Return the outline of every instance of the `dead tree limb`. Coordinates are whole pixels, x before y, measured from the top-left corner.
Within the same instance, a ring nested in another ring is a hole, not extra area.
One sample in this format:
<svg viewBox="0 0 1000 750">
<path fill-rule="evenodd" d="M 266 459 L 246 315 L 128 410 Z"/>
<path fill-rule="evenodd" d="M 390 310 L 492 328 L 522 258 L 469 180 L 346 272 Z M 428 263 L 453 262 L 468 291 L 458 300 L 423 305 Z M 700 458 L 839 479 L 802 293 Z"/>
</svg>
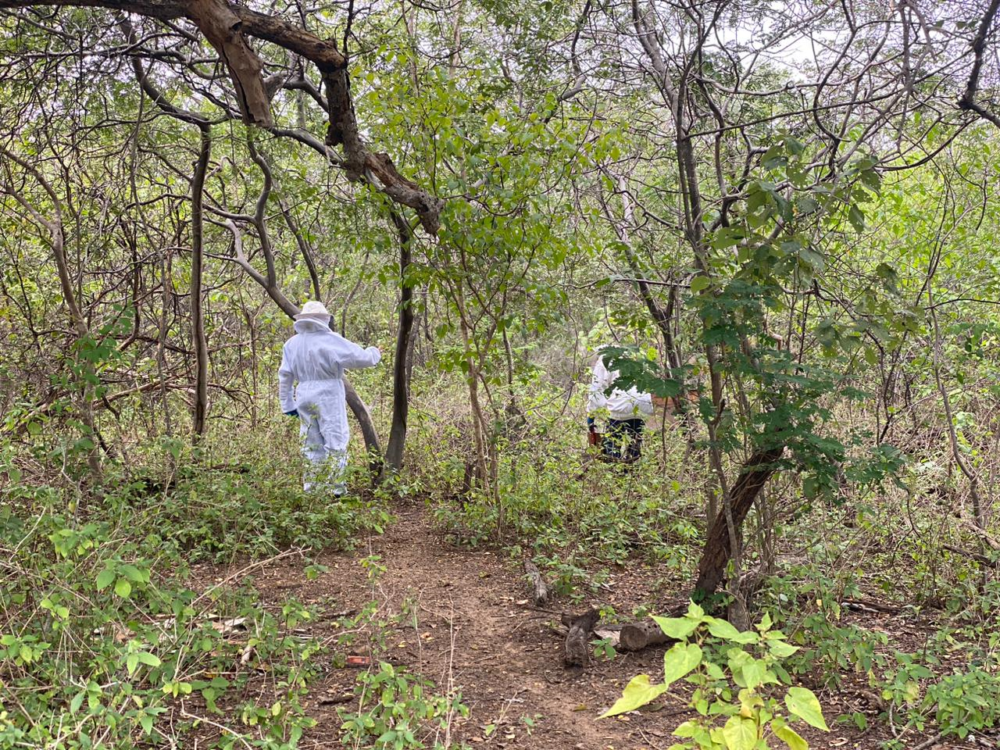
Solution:
<svg viewBox="0 0 1000 750">
<path fill-rule="evenodd" d="M 666 635 L 655 621 L 650 618 L 639 622 L 627 624 L 622 627 L 620 635 L 619 648 L 624 651 L 637 651 L 648 647 L 667 643 L 673 640 Z"/>
<path fill-rule="evenodd" d="M 530 560 L 526 559 L 524 563 L 524 568 L 531 587 L 532 600 L 535 606 L 541 606 L 548 603 L 551 597 L 551 589 L 545 581 L 536 565 Z"/>
<path fill-rule="evenodd" d="M 567 639 L 565 644 L 564 659 L 565 666 L 578 667 L 585 667 L 589 662 L 589 641 L 590 635 L 599 620 L 599 611 L 593 608 L 583 614 L 578 616 L 563 614 L 562 622 L 568 629 Z"/>
</svg>

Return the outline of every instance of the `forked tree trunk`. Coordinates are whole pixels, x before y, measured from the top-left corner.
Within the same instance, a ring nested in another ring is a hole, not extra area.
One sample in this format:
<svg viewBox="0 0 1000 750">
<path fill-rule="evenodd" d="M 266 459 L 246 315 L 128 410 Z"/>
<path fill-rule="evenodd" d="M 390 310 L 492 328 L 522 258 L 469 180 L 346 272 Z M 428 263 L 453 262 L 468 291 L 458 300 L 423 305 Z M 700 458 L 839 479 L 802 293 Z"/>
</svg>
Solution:
<svg viewBox="0 0 1000 750">
<path fill-rule="evenodd" d="M 758 494 L 775 471 L 775 464 L 781 457 L 784 451 L 784 445 L 754 453 L 743 465 L 731 492 L 731 509 L 734 528 L 739 532 Z M 725 578 L 726 569 L 731 557 L 730 534 L 725 512 L 719 512 L 710 528 L 698 569 L 698 576 L 694 587 L 696 594 L 703 597 L 714 593 Z"/>
<path fill-rule="evenodd" d="M 392 211 L 392 219 L 398 231 L 400 244 L 400 295 L 398 324 L 393 371 L 393 409 L 389 440 L 386 451 L 384 469 L 394 473 L 402 469 L 407 429 L 409 395 L 409 382 L 407 365 L 414 319 L 413 306 L 413 287 L 407 280 L 408 271 L 411 261 L 411 251 L 412 231 L 404 218 L 397 211 Z"/>
</svg>

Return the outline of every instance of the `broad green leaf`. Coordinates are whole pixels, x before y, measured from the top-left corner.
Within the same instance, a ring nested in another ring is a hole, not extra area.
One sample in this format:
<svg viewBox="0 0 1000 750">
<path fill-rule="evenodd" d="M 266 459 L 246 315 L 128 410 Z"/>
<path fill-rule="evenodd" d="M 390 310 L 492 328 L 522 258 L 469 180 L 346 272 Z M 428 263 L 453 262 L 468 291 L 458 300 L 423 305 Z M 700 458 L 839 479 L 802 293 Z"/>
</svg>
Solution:
<svg viewBox="0 0 1000 750">
<path fill-rule="evenodd" d="M 698 293 L 710 286 L 711 281 L 708 276 L 700 275 L 691 280 L 690 288 L 692 293 Z"/>
<path fill-rule="evenodd" d="M 698 723 L 692 720 L 682 722 L 673 732 L 673 736 L 684 738 L 694 737 L 697 731 L 701 727 Z"/>
<path fill-rule="evenodd" d="M 137 654 L 138 661 L 148 666 L 155 668 L 161 665 L 161 661 L 158 657 L 150 653 L 142 652 Z"/>
<path fill-rule="evenodd" d="M 774 723 L 772 726 L 773 733 L 788 746 L 790 750 L 808 750 L 809 746 L 808 742 L 792 729 L 786 725 L 781 725 Z"/>
<path fill-rule="evenodd" d="M 651 685 L 649 675 L 638 675 L 630 681 L 624 690 L 622 695 L 609 710 L 597 718 L 606 718 L 633 711 L 649 703 L 665 692 L 668 686 L 664 684 Z"/>
<path fill-rule="evenodd" d="M 770 640 L 768 643 L 768 648 L 773 655 L 779 658 L 787 658 L 799 650 L 799 647 L 794 646 L 782 640 Z"/>
<path fill-rule="evenodd" d="M 742 679 L 742 685 L 747 688 L 754 689 L 763 684 L 765 678 L 766 668 L 764 662 L 757 660 L 751 660 L 743 666 L 741 671 Z"/>
<path fill-rule="evenodd" d="M 686 618 L 669 618 L 653 616 L 654 621 L 658 624 L 661 629 L 667 636 L 676 640 L 683 640 L 696 630 L 700 623 L 697 619 Z"/>
<path fill-rule="evenodd" d="M 702 649 L 696 644 L 690 644 L 678 643 L 664 654 L 664 683 L 666 687 L 685 676 L 700 665 L 702 657 Z"/>
<path fill-rule="evenodd" d="M 119 578 L 115 585 L 115 592 L 119 597 L 128 598 L 132 590 L 131 585 L 127 579 L 123 578 Z"/>
<path fill-rule="evenodd" d="M 757 742 L 757 726 L 754 720 L 738 716 L 733 716 L 726 723 L 722 732 L 728 750 L 754 750 Z"/>
<path fill-rule="evenodd" d="M 138 666 L 139 660 L 137 653 L 129 653 L 126 658 L 126 662 L 127 670 L 130 676 L 134 674 Z"/>
<path fill-rule="evenodd" d="M 732 642 L 743 644 L 757 643 L 760 637 L 755 633 L 749 631 L 745 632 L 740 632 L 728 621 L 716 618 L 712 618 L 707 620 L 709 631 L 713 636 Z"/>
<path fill-rule="evenodd" d="M 789 711 L 803 720 L 811 726 L 825 731 L 829 731 L 828 727 L 823 716 L 821 707 L 817 698 L 810 690 L 800 687 L 791 687 L 785 698 L 785 704 Z"/>
<path fill-rule="evenodd" d="M 129 564 L 124 564 L 119 566 L 119 571 L 129 580 L 133 582 L 140 583 L 145 581 L 145 577 L 143 573 L 133 565 Z"/>
<path fill-rule="evenodd" d="M 111 569 L 105 569 L 97 576 L 96 585 L 98 590 L 102 590 L 111 585 L 115 578 L 115 572 Z"/>
</svg>

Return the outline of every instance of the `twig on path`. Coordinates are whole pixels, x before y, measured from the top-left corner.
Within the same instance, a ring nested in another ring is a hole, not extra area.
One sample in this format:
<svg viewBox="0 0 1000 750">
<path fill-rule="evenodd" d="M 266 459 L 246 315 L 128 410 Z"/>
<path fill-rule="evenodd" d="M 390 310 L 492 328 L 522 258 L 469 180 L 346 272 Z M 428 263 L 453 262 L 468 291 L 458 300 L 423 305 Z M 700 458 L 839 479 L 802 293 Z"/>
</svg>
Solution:
<svg viewBox="0 0 1000 750">
<path fill-rule="evenodd" d="M 237 739 L 249 750 L 252 750 L 252 747 L 247 741 L 243 735 L 226 726 L 213 721 L 206 717 L 190 714 L 182 704 L 180 713 L 182 717 L 194 720 L 201 723 L 209 725 L 219 730 L 224 734 L 228 734 Z"/>
<path fill-rule="evenodd" d="M 446 716 L 444 748 L 451 748 L 451 733 L 455 707 L 455 702 L 453 699 L 455 693 L 454 682 L 454 659 L 456 647 L 456 632 L 453 624 L 454 620 L 454 602 L 453 597 L 449 596 L 452 612 L 449 620 L 450 638 L 450 644 L 448 664 L 447 683 L 447 694 L 449 698 L 448 709 Z"/>
<path fill-rule="evenodd" d="M 939 742 L 944 736 L 943 732 L 938 733 L 929 739 L 916 746 L 912 747 L 911 750 L 926 750 Z"/>
<path fill-rule="evenodd" d="M 190 606 L 193 607 L 203 599 L 221 587 L 255 569 L 260 568 L 287 557 L 295 555 L 302 556 L 302 549 L 298 548 L 294 548 L 281 553 L 273 557 L 253 563 L 232 574 L 208 589 L 195 599 Z"/>
</svg>

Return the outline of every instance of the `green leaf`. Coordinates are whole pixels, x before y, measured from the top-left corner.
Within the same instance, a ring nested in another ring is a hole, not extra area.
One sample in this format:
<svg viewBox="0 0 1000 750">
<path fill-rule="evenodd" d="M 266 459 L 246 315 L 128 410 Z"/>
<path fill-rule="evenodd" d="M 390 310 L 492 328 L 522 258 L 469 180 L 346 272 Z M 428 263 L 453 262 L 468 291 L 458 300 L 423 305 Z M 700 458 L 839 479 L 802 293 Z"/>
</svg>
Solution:
<svg viewBox="0 0 1000 750">
<path fill-rule="evenodd" d="M 799 647 L 794 646 L 782 640 L 770 640 L 768 643 L 769 651 L 775 656 L 782 659 L 790 656 L 800 650 Z"/>
<path fill-rule="evenodd" d="M 127 670 L 130 676 L 134 675 L 135 671 L 137 668 L 139 662 L 138 653 L 129 653 L 126 658 L 126 662 Z"/>
<path fill-rule="evenodd" d="M 696 644 L 678 643 L 664 654 L 664 686 L 669 685 L 685 676 L 700 665 L 703 656 L 701 648 Z"/>
<path fill-rule="evenodd" d="M 698 293 L 710 286 L 711 281 L 708 276 L 700 275 L 692 279 L 690 286 L 692 293 Z"/>
<path fill-rule="evenodd" d="M 811 726 L 825 731 L 829 731 L 828 727 L 823 716 L 821 707 L 817 698 L 810 690 L 800 687 L 791 687 L 785 698 L 785 704 L 789 711 L 803 720 Z"/>
<path fill-rule="evenodd" d="M 849 221 L 857 232 L 863 232 L 865 225 L 865 218 L 864 214 L 858 206 L 852 205 L 849 211 L 848 216 Z"/>
<path fill-rule="evenodd" d="M 145 731 L 146 735 L 150 735 L 152 733 L 153 723 L 153 718 L 150 714 L 143 713 L 139 718 L 139 722 L 144 731 Z"/>
<path fill-rule="evenodd" d="M 127 564 L 119 565 L 119 570 L 129 581 L 139 583 L 144 582 L 145 577 L 141 571 L 133 565 Z"/>
<path fill-rule="evenodd" d="M 700 726 L 696 721 L 688 720 L 679 725 L 673 732 L 673 736 L 684 738 L 690 738 L 695 736 Z"/>
<path fill-rule="evenodd" d="M 128 598 L 132 590 L 132 587 L 128 580 L 124 578 L 119 578 L 115 585 L 115 592 L 119 597 Z"/>
<path fill-rule="evenodd" d="M 161 660 L 156 656 L 150 653 L 143 652 L 136 654 L 139 662 L 154 668 L 161 665 Z"/>
<path fill-rule="evenodd" d="M 793 155 L 800 155 L 805 150 L 805 146 L 798 140 L 791 136 L 785 136 L 784 143 L 786 150 Z"/>
<path fill-rule="evenodd" d="M 809 746 L 808 742 L 792 729 L 786 725 L 780 725 L 773 722 L 772 727 L 774 734 L 788 746 L 790 750 L 808 750 Z"/>
<path fill-rule="evenodd" d="M 742 686 L 750 689 L 754 689 L 764 683 L 765 678 L 766 668 L 763 661 L 752 659 L 744 665 L 741 671 L 742 677 Z"/>
<path fill-rule="evenodd" d="M 682 640 L 686 638 L 697 629 L 700 624 L 699 620 L 688 618 L 669 618 L 653 616 L 654 621 L 658 624 L 664 634 L 676 640 Z"/>
<path fill-rule="evenodd" d="M 732 716 L 725 725 L 722 732 L 728 750 L 754 750 L 757 742 L 757 726 L 755 721 L 741 716 Z"/>
<path fill-rule="evenodd" d="M 96 585 L 98 590 L 103 590 L 112 584 L 115 578 L 115 572 L 111 569 L 105 569 L 97 576 Z"/>
<path fill-rule="evenodd" d="M 86 696 L 86 691 L 84 690 L 78 693 L 72 700 L 70 704 L 70 711 L 71 715 L 75 715 L 79 711 Z"/>
<path fill-rule="evenodd" d="M 668 685 L 663 684 L 651 685 L 649 676 L 644 674 L 637 676 L 630 681 L 624 690 L 622 695 L 609 710 L 597 718 L 606 718 L 633 711 L 653 701 L 667 690 Z"/>
<path fill-rule="evenodd" d="M 743 644 L 757 643 L 759 639 L 758 635 L 752 632 L 740 632 L 728 621 L 716 618 L 712 618 L 708 620 L 708 626 L 710 633 L 714 636 L 727 641 Z"/>
</svg>

